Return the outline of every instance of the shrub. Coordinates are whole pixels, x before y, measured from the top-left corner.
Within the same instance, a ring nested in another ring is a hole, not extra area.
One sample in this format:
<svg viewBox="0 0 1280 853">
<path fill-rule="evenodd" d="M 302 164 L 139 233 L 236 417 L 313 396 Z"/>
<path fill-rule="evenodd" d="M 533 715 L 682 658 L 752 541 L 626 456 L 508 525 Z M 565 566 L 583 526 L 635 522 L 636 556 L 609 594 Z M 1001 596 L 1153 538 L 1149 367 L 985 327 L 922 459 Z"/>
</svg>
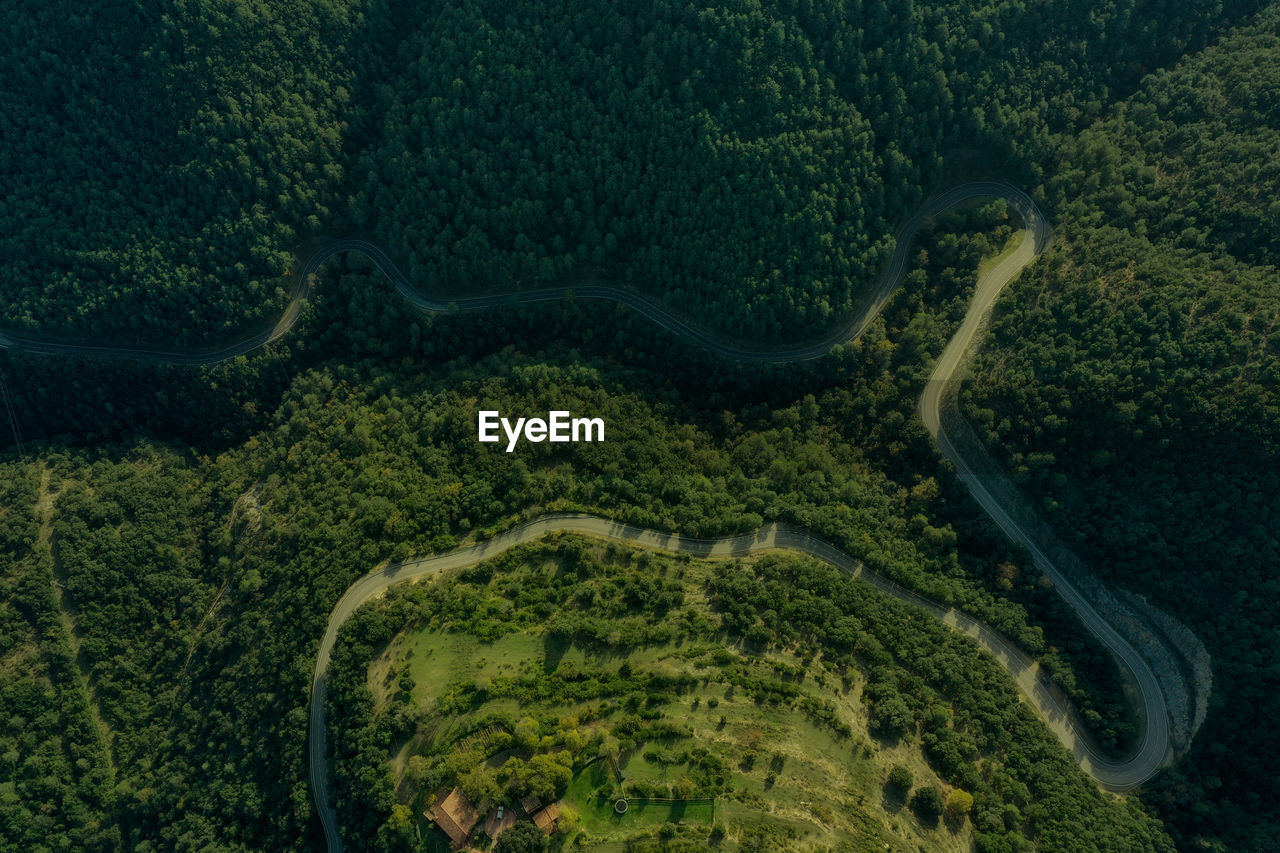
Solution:
<svg viewBox="0 0 1280 853">
<path fill-rule="evenodd" d="M 949 814 L 959 817 L 969 814 L 973 806 L 973 796 L 965 790 L 960 789 L 956 789 L 951 792 L 946 801 L 946 808 Z"/>
<path fill-rule="evenodd" d="M 886 789 L 893 794 L 901 798 L 905 798 L 913 786 L 913 778 L 909 769 L 901 765 L 895 765 L 890 771 L 886 785 Z"/>
<path fill-rule="evenodd" d="M 930 786 L 922 788 L 916 791 L 911 800 L 911 807 L 924 823 L 935 823 L 944 811 L 944 803 L 941 793 L 935 788 Z"/>
<path fill-rule="evenodd" d="M 531 823 L 519 823 L 502 833 L 494 848 L 495 853 L 547 853 L 549 842 L 547 836 Z"/>
</svg>

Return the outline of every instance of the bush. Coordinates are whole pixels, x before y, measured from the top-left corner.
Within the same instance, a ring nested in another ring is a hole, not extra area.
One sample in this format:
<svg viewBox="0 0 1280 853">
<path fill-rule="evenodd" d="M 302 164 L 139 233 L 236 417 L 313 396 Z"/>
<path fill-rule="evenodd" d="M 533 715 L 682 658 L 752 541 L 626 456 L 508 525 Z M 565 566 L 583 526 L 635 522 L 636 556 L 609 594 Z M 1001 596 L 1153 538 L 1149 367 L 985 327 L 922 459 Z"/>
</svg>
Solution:
<svg viewBox="0 0 1280 853">
<path fill-rule="evenodd" d="M 943 814 L 944 804 L 941 793 L 935 788 L 930 786 L 922 788 L 916 791 L 911 800 L 911 806 L 923 823 L 934 823 Z"/>
<path fill-rule="evenodd" d="M 973 796 L 969 793 L 961 789 L 954 789 L 947 798 L 946 803 L 947 812 L 954 816 L 960 817 L 969 814 L 973 806 Z"/>
<path fill-rule="evenodd" d="M 905 798 L 912 788 L 914 780 L 909 769 L 901 765 L 895 765 L 891 770 L 885 787 L 891 793 L 901 798 Z"/>
<path fill-rule="evenodd" d="M 495 853 L 546 853 L 549 845 L 548 838 L 535 826 L 531 823 L 519 823 L 503 832 L 494 848 Z"/>
</svg>

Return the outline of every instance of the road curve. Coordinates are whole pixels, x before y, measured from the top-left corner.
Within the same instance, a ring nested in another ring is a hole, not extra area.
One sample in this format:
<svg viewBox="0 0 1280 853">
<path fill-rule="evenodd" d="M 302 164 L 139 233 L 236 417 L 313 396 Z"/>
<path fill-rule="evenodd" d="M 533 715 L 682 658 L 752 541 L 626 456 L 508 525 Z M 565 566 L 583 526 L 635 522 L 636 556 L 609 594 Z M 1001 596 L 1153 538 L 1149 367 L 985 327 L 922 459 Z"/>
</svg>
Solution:
<svg viewBox="0 0 1280 853">
<path fill-rule="evenodd" d="M 1027 229 L 1023 240 L 1015 250 L 981 276 L 963 322 L 939 358 L 920 398 L 919 409 L 924 424 L 973 497 L 1009 538 L 1027 547 L 1038 569 L 1051 579 L 1058 591 L 1089 630 L 1122 661 L 1132 674 L 1142 697 L 1146 720 L 1144 739 L 1134 754 L 1123 762 L 1105 760 L 1092 749 L 1087 736 L 1079 736 L 1070 717 L 1047 721 L 1085 769 L 1102 785 L 1116 791 L 1129 790 L 1153 776 L 1164 763 L 1170 752 L 1169 712 L 1164 691 L 1150 664 L 1100 613 L 1044 551 L 1033 534 L 1024 529 L 976 473 L 949 438 L 942 421 L 942 406 L 954 403 L 958 382 L 955 377 L 977 334 L 989 316 L 999 293 L 1045 248 L 1052 234 L 1048 225 L 1034 205 L 1020 210 Z"/>
<path fill-rule="evenodd" d="M 799 552 L 824 561 L 895 598 L 927 610 L 945 624 L 970 637 L 991 654 L 1011 676 L 1042 718 L 1059 724 L 1050 727 L 1059 734 L 1061 723 L 1071 727 L 1076 712 L 1052 688 L 1036 662 L 1002 634 L 963 612 L 932 601 L 865 567 L 861 562 L 799 528 L 783 524 L 770 524 L 740 535 L 711 539 L 698 539 L 638 527 L 588 514 L 556 514 L 541 516 L 487 541 L 436 556 L 415 559 L 374 570 L 353 583 L 338 601 L 331 614 L 317 654 L 310 705 L 308 756 L 310 780 L 331 852 L 338 853 L 343 849 L 328 795 L 326 741 L 326 685 L 331 653 L 340 627 L 363 604 L 385 592 L 391 586 L 451 570 L 469 567 L 513 548 L 556 533 L 573 533 L 699 558 L 745 556 L 775 550 Z M 1095 758 L 1092 767 L 1101 766 Z"/>
</svg>

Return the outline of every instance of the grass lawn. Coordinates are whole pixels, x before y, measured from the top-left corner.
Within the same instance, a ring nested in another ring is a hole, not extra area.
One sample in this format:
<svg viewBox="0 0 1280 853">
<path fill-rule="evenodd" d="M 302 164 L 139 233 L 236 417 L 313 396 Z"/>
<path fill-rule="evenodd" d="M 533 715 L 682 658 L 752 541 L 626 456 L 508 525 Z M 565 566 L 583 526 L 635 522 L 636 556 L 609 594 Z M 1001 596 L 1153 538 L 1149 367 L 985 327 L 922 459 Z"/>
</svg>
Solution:
<svg viewBox="0 0 1280 853">
<path fill-rule="evenodd" d="M 602 762 L 598 761 L 577 772 L 564 797 L 564 801 L 579 812 L 582 827 L 594 837 L 624 836 L 637 829 L 660 826 L 666 823 L 685 823 L 710 825 L 714 819 L 714 803 L 701 801 L 672 803 L 646 802 L 629 799 L 626 813 L 618 815 L 612 799 L 592 796 L 594 791 L 612 780 L 612 774 Z"/>
</svg>

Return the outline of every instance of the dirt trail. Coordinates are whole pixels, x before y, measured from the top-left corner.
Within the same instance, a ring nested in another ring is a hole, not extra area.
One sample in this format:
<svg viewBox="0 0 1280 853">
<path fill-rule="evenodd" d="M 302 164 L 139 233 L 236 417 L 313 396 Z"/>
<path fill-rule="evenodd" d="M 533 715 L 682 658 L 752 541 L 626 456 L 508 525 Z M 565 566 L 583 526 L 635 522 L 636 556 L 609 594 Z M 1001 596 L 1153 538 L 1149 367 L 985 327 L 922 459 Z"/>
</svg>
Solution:
<svg viewBox="0 0 1280 853">
<path fill-rule="evenodd" d="M 90 670 L 82 652 L 80 638 L 75 624 L 73 608 L 66 587 L 67 575 L 59 557 L 53 534 L 56 501 L 62 492 L 51 490 L 51 470 L 41 463 L 41 476 L 36 507 L 39 524 L 37 551 L 39 555 L 47 555 L 60 622 L 71 651 L 78 677 L 80 691 L 96 735 L 107 761 L 112 781 L 116 778 L 117 772 L 113 733 L 103 718 L 92 682 Z"/>
</svg>

